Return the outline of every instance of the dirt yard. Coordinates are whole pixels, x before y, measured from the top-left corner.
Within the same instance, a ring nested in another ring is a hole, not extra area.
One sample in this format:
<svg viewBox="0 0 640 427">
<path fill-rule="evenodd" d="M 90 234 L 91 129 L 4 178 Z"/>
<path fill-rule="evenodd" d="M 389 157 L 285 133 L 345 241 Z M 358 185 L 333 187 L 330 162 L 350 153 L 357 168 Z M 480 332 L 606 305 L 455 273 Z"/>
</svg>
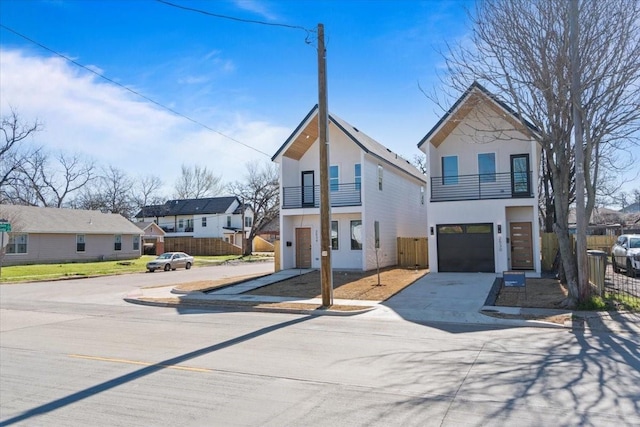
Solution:
<svg viewBox="0 0 640 427">
<path fill-rule="evenodd" d="M 333 271 L 333 299 L 343 299 L 381 301 L 386 300 L 428 273 L 426 269 L 385 268 L 380 270 L 380 278 L 375 271 L 364 272 L 350 271 Z M 246 294 L 258 295 L 297 297 L 305 299 L 314 298 L 321 298 L 321 280 L 319 271 L 315 271 L 251 291 Z"/>
<path fill-rule="evenodd" d="M 554 309 L 559 308 L 560 303 L 568 294 L 567 289 L 556 279 L 548 279 L 544 278 L 538 279 L 533 279 L 527 278 L 525 287 L 506 287 L 502 286 L 495 304 L 497 306 L 536 308 L 545 308 Z"/>
</svg>

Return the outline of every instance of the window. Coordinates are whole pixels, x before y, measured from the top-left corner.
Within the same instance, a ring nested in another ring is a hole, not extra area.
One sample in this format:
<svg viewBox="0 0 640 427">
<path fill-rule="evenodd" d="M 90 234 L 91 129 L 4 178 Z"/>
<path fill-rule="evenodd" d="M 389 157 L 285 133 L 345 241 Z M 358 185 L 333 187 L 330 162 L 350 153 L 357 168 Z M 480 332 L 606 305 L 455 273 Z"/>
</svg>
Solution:
<svg viewBox="0 0 640 427">
<path fill-rule="evenodd" d="M 337 250 L 339 249 L 338 228 L 338 221 L 331 221 L 331 249 L 333 250 Z"/>
<path fill-rule="evenodd" d="M 443 185 L 453 185 L 458 184 L 458 160 L 457 156 L 446 156 L 442 158 L 442 167 L 443 181 Z"/>
<path fill-rule="evenodd" d="M 203 227 L 207 227 L 207 219 L 206 217 L 202 217 L 201 220 L 201 226 Z"/>
<path fill-rule="evenodd" d="M 183 229 L 184 227 L 184 221 L 183 219 L 179 219 L 178 222 L 178 229 Z"/>
<path fill-rule="evenodd" d="M 246 228 L 248 228 L 252 227 L 253 219 L 252 217 L 248 216 L 247 215 L 244 219 L 244 223 Z"/>
<path fill-rule="evenodd" d="M 424 196 L 425 191 L 425 187 L 423 186 L 421 186 L 420 189 L 420 201 L 421 205 L 424 205 L 425 197 Z"/>
<path fill-rule="evenodd" d="M 383 188 L 383 167 L 380 165 L 378 165 L 378 184 L 379 190 L 382 190 Z"/>
<path fill-rule="evenodd" d="M 9 241 L 6 247 L 6 254 L 26 254 L 28 245 L 28 236 L 26 233 L 20 234 L 15 233 L 11 233 L 9 237 Z"/>
<path fill-rule="evenodd" d="M 120 251 L 122 248 L 122 236 L 120 235 L 115 235 L 114 238 L 114 250 L 116 251 Z"/>
<path fill-rule="evenodd" d="M 380 248 L 380 236 L 379 223 L 378 221 L 374 221 L 374 234 L 375 248 L 378 249 Z"/>
<path fill-rule="evenodd" d="M 359 164 L 355 164 L 354 169 L 354 178 L 355 188 L 356 190 L 360 190 L 361 186 L 361 164 L 357 163 Z"/>
<path fill-rule="evenodd" d="M 353 220 L 350 224 L 350 228 L 351 250 L 362 250 L 362 235 L 361 231 L 362 227 L 362 220 Z"/>
<path fill-rule="evenodd" d="M 138 235 L 134 235 L 133 238 L 133 249 L 134 251 L 138 251 L 140 248 L 140 236 Z"/>
<path fill-rule="evenodd" d="M 229 229 L 231 226 L 231 216 L 227 216 L 226 221 L 226 222 L 227 225 L 226 225 Z"/>
<path fill-rule="evenodd" d="M 480 182 L 496 182 L 496 172 L 495 153 L 482 153 L 478 155 L 478 170 L 479 178 Z"/>
<path fill-rule="evenodd" d="M 76 251 L 79 252 L 85 252 L 86 250 L 85 239 L 85 235 L 83 234 L 79 234 L 77 235 L 76 236 Z"/>
<path fill-rule="evenodd" d="M 193 232 L 194 219 L 188 219 L 186 220 L 185 231 L 188 232 Z"/>
<path fill-rule="evenodd" d="M 339 190 L 339 167 L 335 165 L 329 167 L 329 182 L 330 192 L 334 192 Z"/>
<path fill-rule="evenodd" d="M 516 197 L 521 196 L 530 196 L 531 191 L 529 169 L 529 158 L 528 154 L 521 154 L 519 155 L 511 155 L 511 178 L 512 196 Z"/>
</svg>

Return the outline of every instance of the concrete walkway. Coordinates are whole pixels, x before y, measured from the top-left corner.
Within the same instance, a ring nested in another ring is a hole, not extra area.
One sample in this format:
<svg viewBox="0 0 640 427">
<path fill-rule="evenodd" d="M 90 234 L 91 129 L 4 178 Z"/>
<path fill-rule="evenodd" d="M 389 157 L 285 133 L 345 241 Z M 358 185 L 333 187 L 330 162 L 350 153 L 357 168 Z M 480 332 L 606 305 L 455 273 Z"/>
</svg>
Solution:
<svg viewBox="0 0 640 427">
<path fill-rule="evenodd" d="M 514 327 L 521 326 L 569 328 L 618 333 L 640 334 L 640 313 L 621 313 L 573 312 L 569 310 L 556 310 L 510 307 L 486 306 L 485 302 L 497 277 L 495 273 L 429 273 L 385 302 L 375 301 L 351 300 L 334 299 L 334 305 L 363 306 L 363 312 L 355 312 L 362 316 L 381 319 L 402 319 L 423 324 L 439 322 L 461 324 L 489 325 Z M 273 302 L 283 302 L 321 305 L 321 299 L 304 299 L 287 297 L 248 295 L 244 292 L 314 271 L 301 269 L 291 269 L 282 271 L 206 293 L 200 292 L 176 292 L 173 287 L 143 288 L 127 296 L 125 300 L 132 302 L 139 302 L 140 298 L 172 298 L 179 297 L 182 302 L 193 304 L 215 301 Z M 564 315 L 576 319 L 564 325 L 527 319 L 531 315 Z M 355 313 L 342 312 L 343 315 Z M 505 315 L 511 318 L 499 317 Z"/>
</svg>

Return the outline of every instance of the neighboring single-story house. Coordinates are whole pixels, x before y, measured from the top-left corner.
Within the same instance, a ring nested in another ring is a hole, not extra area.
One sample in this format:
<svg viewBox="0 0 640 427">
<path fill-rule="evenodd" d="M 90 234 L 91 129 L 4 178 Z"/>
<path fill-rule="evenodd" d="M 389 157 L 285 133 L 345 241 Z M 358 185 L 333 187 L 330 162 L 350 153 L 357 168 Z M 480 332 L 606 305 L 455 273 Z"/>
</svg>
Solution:
<svg viewBox="0 0 640 427">
<path fill-rule="evenodd" d="M 143 232 L 130 221 L 119 214 L 103 213 L 98 211 L 13 205 L 0 205 L 0 218 L 7 220 L 11 225 L 11 231 L 8 235 L 8 243 L 4 250 L 3 265 L 12 265 L 42 263 L 60 263 L 105 260 L 121 260 L 136 259 L 141 256 L 141 237 Z"/>
<path fill-rule="evenodd" d="M 144 232 L 143 238 L 143 254 L 148 255 L 161 255 L 164 251 L 164 241 L 165 231 L 154 222 L 137 222 L 134 224 Z"/>
<path fill-rule="evenodd" d="M 412 164 L 337 116 L 329 113 L 329 179 L 331 227 L 332 267 L 338 269 L 368 270 L 397 264 L 397 237 L 426 237 L 427 211 L 425 201 L 426 177 Z M 318 127 L 318 106 L 315 105 L 271 159 L 280 165 L 280 238 L 281 268 L 320 268 L 321 250 L 320 246 L 319 177 L 320 173 Z"/>
<path fill-rule="evenodd" d="M 432 272 L 502 272 L 508 270 L 521 270 L 533 277 L 541 274 L 541 258 L 540 229 L 538 217 L 538 189 L 541 148 L 536 139 L 536 130 L 534 126 L 520 119 L 514 111 L 479 84 L 475 82 L 419 143 L 418 147 L 426 154 L 427 173 L 429 177 L 428 222 L 429 267 Z"/>
<path fill-rule="evenodd" d="M 208 198 L 168 200 L 165 204 L 145 206 L 135 216 L 137 222 L 154 222 L 164 230 L 167 238 L 172 237 L 220 238 L 229 243 L 242 247 L 243 239 L 247 237 L 253 222 L 253 211 L 250 206 L 242 204 L 238 198 L 234 196 Z"/>
</svg>

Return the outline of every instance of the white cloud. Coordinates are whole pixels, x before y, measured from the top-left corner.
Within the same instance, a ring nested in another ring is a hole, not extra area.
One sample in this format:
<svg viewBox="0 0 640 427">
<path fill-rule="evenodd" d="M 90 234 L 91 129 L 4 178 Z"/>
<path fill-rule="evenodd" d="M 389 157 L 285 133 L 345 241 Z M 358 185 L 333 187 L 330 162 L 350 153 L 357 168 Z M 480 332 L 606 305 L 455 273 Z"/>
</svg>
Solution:
<svg viewBox="0 0 640 427">
<path fill-rule="evenodd" d="M 2 49 L 0 53 L 0 91 L 2 95 L 0 111 L 4 117 L 12 106 L 24 121 L 31 122 L 37 119 L 44 124 L 44 130 L 36 135 L 33 143 L 53 151 L 61 150 L 94 158 L 100 165 L 117 167 L 133 178 L 150 174 L 160 176 L 165 184 L 165 191 L 168 197 L 183 164 L 205 166 L 227 181 L 239 179 L 243 175 L 245 162 L 255 159 L 270 161 L 269 157 L 247 148 L 220 135 L 173 114 L 119 87 L 109 83 L 58 58 L 30 56 L 21 51 Z M 206 123 L 209 127 L 271 155 L 289 135 L 289 129 L 237 113 L 229 123 Z M 207 108 L 221 109 L 225 106 L 206 105 Z"/>
<path fill-rule="evenodd" d="M 236 0 L 235 5 L 241 9 L 249 11 L 261 16 L 266 19 L 273 21 L 278 19 L 277 15 L 274 14 L 265 7 L 264 3 L 259 2 L 254 0 Z"/>
</svg>

